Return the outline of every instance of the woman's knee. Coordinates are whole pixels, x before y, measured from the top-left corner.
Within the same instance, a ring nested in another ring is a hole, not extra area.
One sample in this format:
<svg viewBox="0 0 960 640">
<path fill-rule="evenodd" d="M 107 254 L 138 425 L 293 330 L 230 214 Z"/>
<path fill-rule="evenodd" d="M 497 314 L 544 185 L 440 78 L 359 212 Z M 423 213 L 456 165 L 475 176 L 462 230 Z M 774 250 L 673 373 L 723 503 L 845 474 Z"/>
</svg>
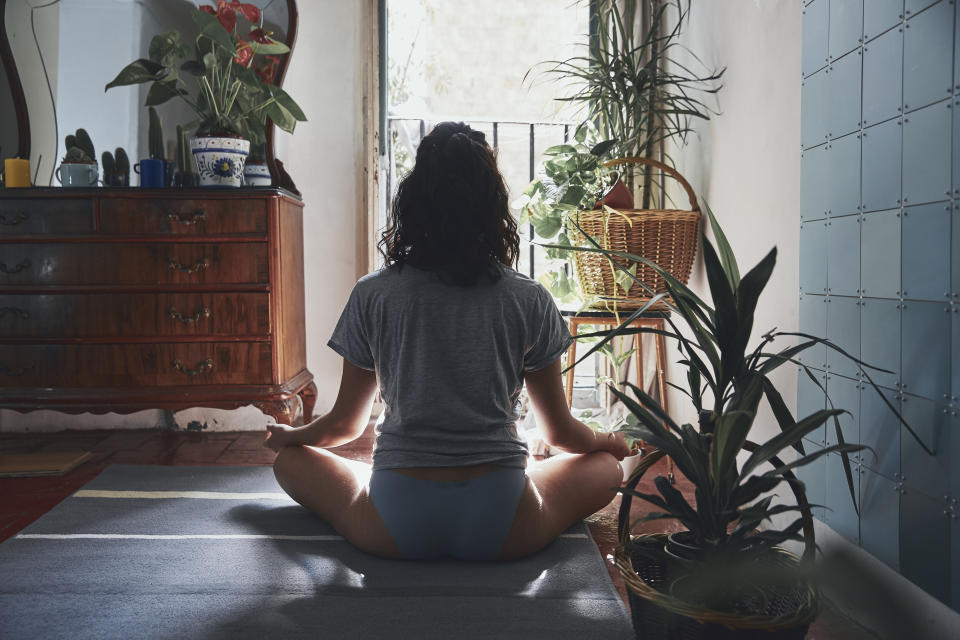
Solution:
<svg viewBox="0 0 960 640">
<path fill-rule="evenodd" d="M 602 502 L 601 508 L 610 502 L 616 495 L 616 489 L 623 483 L 623 469 L 617 458 L 608 452 L 599 451 L 586 454 L 588 458 L 585 462 L 588 466 L 585 476 L 593 481 L 596 491 L 598 504 Z"/>
<path fill-rule="evenodd" d="M 274 461 L 273 466 L 274 475 L 281 487 L 287 490 L 290 480 L 296 475 L 303 457 L 304 449 L 302 446 L 287 446 L 280 449 Z"/>
</svg>

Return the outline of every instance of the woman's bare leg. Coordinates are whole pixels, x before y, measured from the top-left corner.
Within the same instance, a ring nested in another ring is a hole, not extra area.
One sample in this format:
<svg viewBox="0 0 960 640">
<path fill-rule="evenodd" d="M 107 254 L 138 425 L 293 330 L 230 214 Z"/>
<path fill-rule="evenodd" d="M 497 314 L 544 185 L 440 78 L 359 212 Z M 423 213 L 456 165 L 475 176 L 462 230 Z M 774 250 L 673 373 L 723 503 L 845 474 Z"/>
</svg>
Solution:
<svg viewBox="0 0 960 640">
<path fill-rule="evenodd" d="M 594 452 L 586 454 L 564 454 L 550 458 L 530 467 L 527 472 L 528 482 L 500 555 L 501 560 L 522 557 L 539 551 L 572 525 L 606 506 L 617 495 L 615 490 L 623 481 L 623 470 L 616 458 L 608 452 Z"/>
<path fill-rule="evenodd" d="M 355 546 L 366 552 L 385 557 L 397 558 L 401 555 L 370 499 L 368 488 L 371 469 L 369 464 L 343 458 L 323 449 L 306 446 L 288 446 L 281 449 L 274 463 L 275 476 L 282 489 L 296 501 L 328 522 L 339 533 Z"/>
</svg>

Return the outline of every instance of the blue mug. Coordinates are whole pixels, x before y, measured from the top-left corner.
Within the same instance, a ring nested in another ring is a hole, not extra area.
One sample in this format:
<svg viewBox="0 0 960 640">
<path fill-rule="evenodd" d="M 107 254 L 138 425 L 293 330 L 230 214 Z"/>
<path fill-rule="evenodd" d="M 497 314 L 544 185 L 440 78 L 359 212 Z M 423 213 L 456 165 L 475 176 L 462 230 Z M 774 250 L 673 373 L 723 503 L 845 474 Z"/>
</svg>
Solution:
<svg viewBox="0 0 960 640">
<path fill-rule="evenodd" d="M 134 165 L 134 172 L 140 175 L 140 186 L 144 188 L 160 188 L 165 186 L 165 172 L 163 160 L 150 158 L 144 159 Z"/>
</svg>

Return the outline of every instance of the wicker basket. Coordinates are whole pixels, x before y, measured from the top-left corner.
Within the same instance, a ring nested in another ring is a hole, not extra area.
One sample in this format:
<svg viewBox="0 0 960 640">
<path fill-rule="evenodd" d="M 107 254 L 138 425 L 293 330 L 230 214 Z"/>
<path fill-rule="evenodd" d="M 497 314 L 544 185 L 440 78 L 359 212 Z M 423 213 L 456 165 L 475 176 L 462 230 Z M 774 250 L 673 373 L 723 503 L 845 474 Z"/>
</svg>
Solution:
<svg viewBox="0 0 960 640">
<path fill-rule="evenodd" d="M 690 200 L 691 210 L 630 209 L 609 211 L 597 210 L 576 212 L 576 221 L 584 231 L 605 249 L 633 254 L 648 258 L 686 285 L 689 278 L 696 249 L 698 226 L 701 216 L 694 191 L 687 181 L 676 171 L 657 161 L 644 158 L 625 158 L 608 161 L 605 166 L 611 167 L 623 164 L 642 164 L 656 167 L 675 178 L 682 185 Z M 634 308 L 642 305 L 654 295 L 635 282 L 626 293 L 615 281 L 614 275 L 617 270 L 602 253 L 574 252 L 573 260 L 577 278 L 584 293 L 599 298 L 603 301 L 616 301 L 618 308 Z M 636 274 L 640 281 L 656 293 L 666 292 L 663 278 L 647 265 L 638 264 Z M 593 246 L 575 227 L 567 231 L 572 243 L 579 246 Z M 635 263 L 623 258 L 613 258 L 614 262 L 628 268 Z"/>
<path fill-rule="evenodd" d="M 630 537 L 630 509 L 632 494 L 645 472 L 664 456 L 663 451 L 653 451 L 644 457 L 626 481 L 618 518 L 619 543 L 615 550 L 615 563 L 626 584 L 635 634 L 638 640 L 746 640 L 756 638 L 766 640 L 802 640 L 818 611 L 819 601 L 816 591 L 809 585 L 800 585 L 786 593 L 765 594 L 756 604 L 755 611 L 740 613 L 723 612 L 705 609 L 679 599 L 669 593 L 668 584 L 679 576 L 670 575 L 667 566 L 641 554 L 631 553 L 640 544 L 662 544 L 666 536 L 650 535 Z M 772 561 L 788 565 L 813 561 L 815 550 L 812 515 L 802 488 L 796 483 L 789 483 L 801 508 L 805 546 L 802 560 L 781 549 Z M 778 467 L 784 464 L 775 457 L 770 462 Z M 748 442 L 744 448 L 752 451 L 757 446 Z"/>
</svg>

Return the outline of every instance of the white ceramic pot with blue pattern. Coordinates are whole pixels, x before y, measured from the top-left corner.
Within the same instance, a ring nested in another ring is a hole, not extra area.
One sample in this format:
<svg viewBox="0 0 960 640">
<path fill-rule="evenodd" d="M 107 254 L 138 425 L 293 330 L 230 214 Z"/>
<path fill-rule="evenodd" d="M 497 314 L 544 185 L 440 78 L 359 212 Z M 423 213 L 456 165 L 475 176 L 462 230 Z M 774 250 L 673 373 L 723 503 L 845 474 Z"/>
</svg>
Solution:
<svg viewBox="0 0 960 640">
<path fill-rule="evenodd" d="M 272 180 L 268 165 L 262 162 L 247 162 L 244 171 L 244 184 L 247 186 L 271 186 Z"/>
<path fill-rule="evenodd" d="M 244 170 L 246 159 L 249 155 L 250 141 L 238 136 L 197 136 L 190 139 L 192 153 L 196 163 L 201 186 L 234 187 L 240 187 L 243 183 Z"/>
</svg>

